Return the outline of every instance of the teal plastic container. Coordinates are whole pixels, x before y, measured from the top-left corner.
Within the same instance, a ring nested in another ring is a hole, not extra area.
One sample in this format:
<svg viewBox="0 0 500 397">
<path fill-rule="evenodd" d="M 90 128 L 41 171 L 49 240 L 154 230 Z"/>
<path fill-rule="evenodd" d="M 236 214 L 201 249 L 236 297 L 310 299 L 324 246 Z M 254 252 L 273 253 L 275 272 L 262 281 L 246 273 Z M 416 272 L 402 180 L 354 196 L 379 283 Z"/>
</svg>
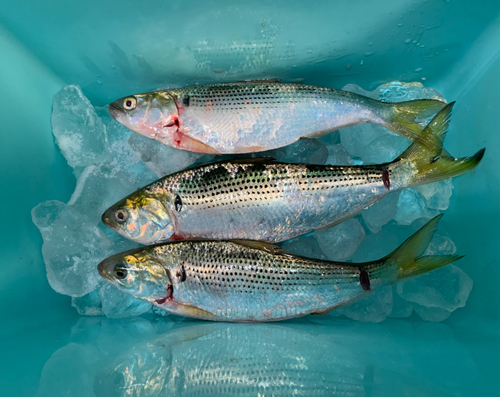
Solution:
<svg viewBox="0 0 500 397">
<path fill-rule="evenodd" d="M 499 74 L 499 1 L 474 2 L 433 0 L 368 2 L 360 0 L 315 1 L 179 2 L 152 1 L 22 2 L 6 0 L 0 4 L 0 106 L 2 119 L 0 153 L 3 206 L 0 231 L 1 252 L 0 303 L 0 395 L 5 396 L 68 396 L 131 395 L 186 395 L 195 391 L 203 395 L 241 395 L 464 396 L 499 396 L 499 388 Z M 238 325 L 199 323 L 192 321 L 175 323 L 168 317 L 114 320 L 79 317 L 69 303 L 71 298 L 56 294 L 49 286 L 41 253 L 42 238 L 31 220 L 30 210 L 43 200 L 55 199 L 67 202 L 75 186 L 75 178 L 54 142 L 50 122 L 53 95 L 65 85 L 78 83 L 94 105 L 101 106 L 121 96 L 167 85 L 199 84 L 267 77 L 337 88 L 353 82 L 368 90 L 392 80 L 418 81 L 457 102 L 447 143 L 450 152 L 458 156 L 469 155 L 486 146 L 486 155 L 477 170 L 454 180 L 454 194 L 442 222 L 464 258 L 458 264 L 475 282 L 467 305 L 441 324 L 426 323 L 414 317 L 375 324 L 357 323 L 328 316 L 314 316 L 272 325 Z M 127 366 L 129 379 L 112 371 Z M 158 382 L 145 379 L 147 367 Z M 143 386 L 162 383 L 162 390 Z"/>
</svg>

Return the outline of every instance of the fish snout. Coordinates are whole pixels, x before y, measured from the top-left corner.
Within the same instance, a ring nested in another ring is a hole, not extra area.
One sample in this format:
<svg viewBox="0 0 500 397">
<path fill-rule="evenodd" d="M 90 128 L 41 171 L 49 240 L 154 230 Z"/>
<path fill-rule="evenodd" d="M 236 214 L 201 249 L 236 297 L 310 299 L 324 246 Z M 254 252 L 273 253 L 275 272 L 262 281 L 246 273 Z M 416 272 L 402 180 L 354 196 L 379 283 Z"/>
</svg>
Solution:
<svg viewBox="0 0 500 397">
<path fill-rule="evenodd" d="M 108 106 L 108 111 L 113 118 L 114 119 L 118 119 L 122 114 L 123 110 L 118 106 L 117 101 L 113 102 Z"/>
<path fill-rule="evenodd" d="M 97 269 L 100 276 L 105 279 L 110 279 L 110 276 L 107 270 L 106 263 L 106 261 L 102 261 L 98 266 Z"/>
<path fill-rule="evenodd" d="M 112 226 L 111 217 L 111 211 L 112 210 L 108 209 L 102 214 L 101 219 L 104 225 L 110 227 Z"/>
</svg>

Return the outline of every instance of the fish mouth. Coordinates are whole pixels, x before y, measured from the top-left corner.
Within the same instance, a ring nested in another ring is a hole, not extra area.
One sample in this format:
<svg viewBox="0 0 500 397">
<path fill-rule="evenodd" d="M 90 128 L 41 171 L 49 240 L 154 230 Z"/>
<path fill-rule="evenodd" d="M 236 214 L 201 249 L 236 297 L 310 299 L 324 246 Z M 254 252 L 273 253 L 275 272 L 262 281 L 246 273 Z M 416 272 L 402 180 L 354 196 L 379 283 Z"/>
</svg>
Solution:
<svg viewBox="0 0 500 397">
<path fill-rule="evenodd" d="M 116 119 L 122 114 L 122 110 L 114 102 L 108 105 L 108 111 L 113 118 Z"/>
<path fill-rule="evenodd" d="M 101 277 L 107 280 L 110 280 L 111 282 L 111 277 L 106 270 L 106 261 L 102 261 L 97 267 L 98 272 Z"/>
<path fill-rule="evenodd" d="M 110 218 L 107 210 L 102 214 L 101 219 L 104 225 L 108 226 L 106 227 L 111 227 L 111 223 Z"/>
</svg>

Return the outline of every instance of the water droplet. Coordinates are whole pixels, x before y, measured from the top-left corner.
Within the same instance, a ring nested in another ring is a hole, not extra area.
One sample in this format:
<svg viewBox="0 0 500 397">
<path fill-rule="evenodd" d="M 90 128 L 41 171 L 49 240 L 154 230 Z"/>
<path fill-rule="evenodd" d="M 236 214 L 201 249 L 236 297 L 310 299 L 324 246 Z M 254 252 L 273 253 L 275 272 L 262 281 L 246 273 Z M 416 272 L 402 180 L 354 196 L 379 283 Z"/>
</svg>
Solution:
<svg viewBox="0 0 500 397">
<path fill-rule="evenodd" d="M 421 43 L 420 47 L 423 48 L 426 46 L 422 44 Z"/>
<path fill-rule="evenodd" d="M 415 44 L 418 42 L 415 40 L 413 40 L 412 43 Z"/>
<path fill-rule="evenodd" d="M 344 67 L 348 70 L 352 67 L 352 64 L 348 64 Z"/>
<path fill-rule="evenodd" d="M 417 69 L 416 67 L 415 72 L 419 72 L 423 70 L 423 68 L 421 67 L 418 68 Z"/>
<path fill-rule="evenodd" d="M 410 37 L 409 39 L 406 39 L 405 42 L 407 44 L 411 42 L 411 41 Z"/>
<path fill-rule="evenodd" d="M 362 65 L 363 67 L 364 62 L 362 59 L 360 62 L 361 67 Z"/>
<path fill-rule="evenodd" d="M 426 80 L 426 77 L 422 77 L 421 80 L 424 81 Z"/>
<path fill-rule="evenodd" d="M 102 85 L 102 82 L 99 80 L 97 80 L 97 83 L 100 85 Z"/>
<path fill-rule="evenodd" d="M 115 64 L 111 65 L 111 69 L 115 69 L 117 67 L 114 65 Z"/>
<path fill-rule="evenodd" d="M 367 46 L 372 46 L 374 44 L 371 42 L 367 44 L 369 45 Z"/>
<path fill-rule="evenodd" d="M 364 54 L 367 58 L 368 57 L 374 54 L 374 52 L 367 52 Z"/>
<path fill-rule="evenodd" d="M 400 23 L 396 26 L 401 27 L 404 25 L 401 23 Z"/>
<path fill-rule="evenodd" d="M 314 51 L 310 48 L 309 48 L 305 51 L 309 54 L 310 54 Z"/>
</svg>

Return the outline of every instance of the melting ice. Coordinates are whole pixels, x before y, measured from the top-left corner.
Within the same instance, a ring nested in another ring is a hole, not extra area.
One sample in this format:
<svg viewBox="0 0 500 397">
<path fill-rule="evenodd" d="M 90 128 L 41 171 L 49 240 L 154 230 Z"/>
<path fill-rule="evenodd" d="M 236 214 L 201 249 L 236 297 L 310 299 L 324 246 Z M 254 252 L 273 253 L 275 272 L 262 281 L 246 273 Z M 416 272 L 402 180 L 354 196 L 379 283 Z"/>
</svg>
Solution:
<svg viewBox="0 0 500 397">
<path fill-rule="evenodd" d="M 57 143 L 77 178 L 76 188 L 68 203 L 49 201 L 40 204 L 32 210 L 33 221 L 40 230 L 44 241 L 42 251 L 50 284 L 55 291 L 72 297 L 72 304 L 80 315 L 103 315 L 113 318 L 137 316 L 147 312 L 159 314 L 151 305 L 127 295 L 101 281 L 95 266 L 106 256 L 138 246 L 101 225 L 100 218 L 103 211 L 119 199 L 158 178 L 193 165 L 212 161 L 214 156 L 187 152 L 168 147 L 131 132 L 109 117 L 106 108 L 94 108 L 78 86 L 64 87 L 54 98 L 52 120 L 53 132 Z M 314 258 L 341 261 L 366 261 L 385 256 L 428 220 L 448 207 L 453 188 L 451 179 L 392 193 L 356 217 L 330 229 L 322 230 L 282 243 L 283 248 L 291 252 Z M 345 316 L 358 321 L 380 322 L 389 317 L 399 318 L 411 316 L 414 311 L 425 321 L 443 321 L 456 309 L 464 306 L 474 283 L 459 267 L 451 265 L 397 285 L 381 288 L 359 302 L 332 312 L 334 316 Z M 251 156 L 270 156 L 280 161 L 340 165 L 390 162 L 410 144 L 405 139 L 382 127 L 370 124 L 362 124 L 337 131 L 320 139 L 303 139 L 290 146 Z M 393 102 L 427 98 L 444 100 L 440 94 L 417 83 L 405 84 L 393 81 L 368 93 L 356 85 L 348 85 L 343 89 L 376 99 Z M 453 254 L 457 250 L 445 230 L 439 228 L 427 253 Z"/>
</svg>

